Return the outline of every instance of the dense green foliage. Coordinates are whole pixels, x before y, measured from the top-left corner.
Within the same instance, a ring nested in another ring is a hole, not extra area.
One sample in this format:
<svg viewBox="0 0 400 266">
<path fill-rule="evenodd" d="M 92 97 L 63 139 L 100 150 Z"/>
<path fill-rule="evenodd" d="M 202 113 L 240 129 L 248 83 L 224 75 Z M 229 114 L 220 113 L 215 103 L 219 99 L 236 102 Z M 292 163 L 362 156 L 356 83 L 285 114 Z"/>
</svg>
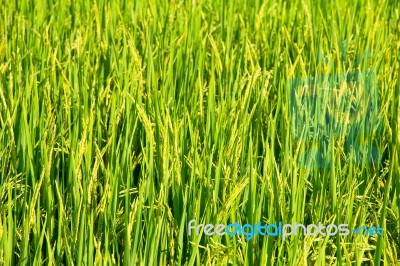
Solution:
<svg viewBox="0 0 400 266">
<path fill-rule="evenodd" d="M 400 9 L 398 1 L 346 0 L 320 1 L 301 0 L 287 1 L 182 1 L 146 0 L 126 1 L 24 0 L 0 2 L 0 265 L 90 265 L 94 264 L 159 265 L 224 265 L 228 264 L 247 265 L 364 265 L 368 260 L 372 264 L 395 265 L 400 263 L 400 78 Z M 381 161 L 372 163 L 349 162 L 344 135 L 328 138 L 328 148 L 323 155 L 331 164 L 330 168 L 304 167 L 298 164 L 299 155 L 319 141 L 299 141 L 292 135 L 289 97 L 292 79 L 336 72 L 345 73 L 369 68 L 375 71 L 379 103 L 379 125 L 361 140 L 379 148 Z M 385 236 L 293 236 L 284 240 L 277 237 L 256 237 L 248 242 L 243 237 L 188 235 L 187 224 L 191 218 L 203 223 L 259 222 L 346 223 L 351 226 L 379 225 L 384 228 Z M 370 54 L 355 67 L 353 63 L 366 54 Z"/>
</svg>

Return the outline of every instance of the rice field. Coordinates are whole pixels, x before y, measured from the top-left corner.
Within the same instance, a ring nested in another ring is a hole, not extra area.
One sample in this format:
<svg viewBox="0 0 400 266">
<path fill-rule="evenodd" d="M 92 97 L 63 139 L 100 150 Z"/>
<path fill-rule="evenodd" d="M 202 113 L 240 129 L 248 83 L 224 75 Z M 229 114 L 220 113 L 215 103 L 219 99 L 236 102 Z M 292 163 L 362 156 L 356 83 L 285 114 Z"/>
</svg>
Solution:
<svg viewBox="0 0 400 266">
<path fill-rule="evenodd" d="M 172 0 L 93 1 L 22 0 L 0 2 L 0 265 L 400 265 L 400 4 L 397 0 L 311 1 Z M 285 237 L 258 234 L 248 241 L 245 234 L 208 234 L 209 228 L 196 226 L 200 224 L 259 224 L 347 224 L 350 231 L 348 235 L 296 234 Z M 380 227 L 383 234 L 353 233 L 351 229 Z M 191 230 L 189 222 L 194 219 L 196 228 Z"/>
</svg>

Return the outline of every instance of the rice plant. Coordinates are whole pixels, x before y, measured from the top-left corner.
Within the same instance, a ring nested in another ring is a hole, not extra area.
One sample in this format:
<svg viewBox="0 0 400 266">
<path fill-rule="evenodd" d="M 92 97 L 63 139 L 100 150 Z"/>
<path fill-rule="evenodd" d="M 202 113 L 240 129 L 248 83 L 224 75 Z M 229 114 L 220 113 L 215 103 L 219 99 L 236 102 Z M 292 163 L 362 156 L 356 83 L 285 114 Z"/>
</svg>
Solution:
<svg viewBox="0 0 400 266">
<path fill-rule="evenodd" d="M 400 265 L 400 3 L 391 0 L 275 1 L 179 0 L 91 1 L 24 0 L 0 2 L 0 265 Z M 346 235 L 294 234 L 286 237 L 257 235 L 248 240 L 245 234 L 209 234 L 209 228 L 198 224 L 259 224 L 346 224 L 350 228 L 381 228 L 383 233 L 350 233 Z M 192 219 L 197 228 L 188 227 Z"/>
</svg>

